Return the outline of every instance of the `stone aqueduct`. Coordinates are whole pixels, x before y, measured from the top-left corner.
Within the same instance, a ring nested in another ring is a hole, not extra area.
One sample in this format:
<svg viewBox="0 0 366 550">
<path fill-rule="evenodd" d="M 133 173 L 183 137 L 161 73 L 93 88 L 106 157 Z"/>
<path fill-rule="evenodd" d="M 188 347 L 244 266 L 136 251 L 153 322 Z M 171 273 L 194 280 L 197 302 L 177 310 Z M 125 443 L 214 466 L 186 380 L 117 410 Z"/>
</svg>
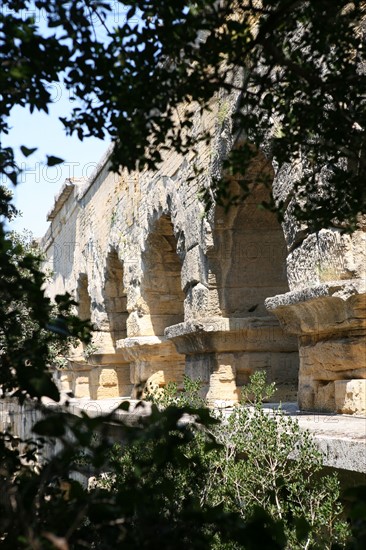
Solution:
<svg viewBox="0 0 366 550">
<path fill-rule="evenodd" d="M 204 116 L 197 114 L 197 126 L 212 127 L 212 144 L 202 145 L 197 153 L 183 157 L 174 152 L 167 154 L 158 171 L 115 174 L 109 171 L 108 152 L 89 180 L 66 180 L 49 215 L 50 227 L 42 242 L 47 257 L 46 266 L 54 274 L 47 291 L 51 296 L 68 290 L 79 301 L 79 316 L 91 319 L 95 329 L 92 346 L 72 349 L 66 366 L 56 372 L 61 388 L 72 391 L 76 397 L 99 398 L 133 395 L 151 376 L 160 386 L 174 380 L 181 384 L 184 372 L 193 379 L 200 378 L 208 403 L 231 403 L 238 400 L 241 387 L 255 369 L 266 369 L 269 380 L 277 383 L 277 400 L 298 400 L 301 409 L 366 414 L 366 233 L 361 229 L 350 236 L 331 229 L 312 234 L 287 215 L 282 228 L 272 213 L 256 208 L 267 192 L 258 185 L 250 198 L 227 214 L 217 206 L 206 215 L 198 192 L 217 172 L 220 162 L 231 146 L 230 123 L 219 118 L 220 102 L 215 109 Z M 294 167 L 286 166 L 273 173 L 273 194 L 291 199 L 291 183 Z M 259 156 L 253 171 L 253 181 L 266 162 Z M 194 162 L 201 168 L 201 175 L 192 180 Z"/>
</svg>

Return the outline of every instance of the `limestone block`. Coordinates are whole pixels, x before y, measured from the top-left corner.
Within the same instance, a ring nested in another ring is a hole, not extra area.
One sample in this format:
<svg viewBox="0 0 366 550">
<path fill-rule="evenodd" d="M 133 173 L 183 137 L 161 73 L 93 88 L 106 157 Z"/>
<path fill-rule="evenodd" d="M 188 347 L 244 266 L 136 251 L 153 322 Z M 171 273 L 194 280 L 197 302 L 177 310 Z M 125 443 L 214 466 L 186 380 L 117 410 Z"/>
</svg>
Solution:
<svg viewBox="0 0 366 550">
<path fill-rule="evenodd" d="M 125 394 L 121 393 L 121 388 L 129 387 L 132 383 L 130 377 L 130 366 L 129 364 L 125 364 L 120 366 L 116 368 L 118 382 L 118 386 L 120 389 L 120 394 L 123 395 Z"/>
<path fill-rule="evenodd" d="M 352 380 L 341 380 L 335 381 L 335 403 L 337 412 L 344 414 L 357 414 L 366 415 L 366 379 L 354 379 Z"/>
<path fill-rule="evenodd" d="M 202 354 L 187 355 L 186 360 L 185 373 L 190 379 L 195 380 L 199 379 L 203 384 L 208 386 L 210 378 L 210 374 L 214 371 L 216 365 L 215 360 L 215 355 L 212 353 L 205 353 L 207 354 L 200 353 Z"/>
<path fill-rule="evenodd" d="M 365 277 L 365 266 L 366 250 L 361 250 L 365 239 L 364 232 L 355 232 L 352 237 L 346 234 L 342 235 L 339 230 L 322 229 L 316 234 L 311 234 L 294 250 L 287 257 L 287 270 L 290 289 L 294 290 L 316 285 L 323 282 Z"/>
<path fill-rule="evenodd" d="M 119 297 L 119 285 L 117 285 L 117 282 L 112 282 L 108 280 L 107 282 L 108 284 L 108 302 L 112 301 L 112 299 L 117 297 L 118 295 Z"/>
<path fill-rule="evenodd" d="M 197 316 L 198 313 L 203 317 L 208 315 L 209 293 L 208 288 L 201 283 L 199 283 L 190 290 L 190 294 L 188 298 L 190 304 L 189 308 L 192 316 Z"/>
<path fill-rule="evenodd" d="M 142 315 L 138 312 L 132 312 L 129 316 L 126 322 L 127 330 L 127 337 L 148 336 L 153 336 L 155 333 L 152 324 L 150 315 Z"/>
<path fill-rule="evenodd" d="M 326 334 L 332 335 L 341 331 L 348 331 L 352 329 L 366 329 L 366 288 L 364 279 L 352 279 L 350 280 L 329 282 L 320 284 L 268 298 L 265 302 L 267 309 L 273 312 L 279 320 L 286 331 L 301 336 L 308 334 L 327 336 Z"/>
<path fill-rule="evenodd" d="M 259 370 L 266 372 L 266 378 L 268 383 L 275 382 L 276 386 L 276 391 L 273 397 L 274 401 L 289 401 L 297 399 L 298 385 L 298 375 L 299 367 L 298 354 L 294 352 L 244 352 L 235 354 L 235 361 L 237 372 L 237 383 L 239 387 L 248 383 L 250 375 Z"/>
<path fill-rule="evenodd" d="M 102 368 L 100 369 L 99 380 L 99 384 L 106 387 L 117 386 L 118 384 L 117 373 L 115 369 L 111 368 Z"/>
<path fill-rule="evenodd" d="M 318 384 L 312 377 L 304 375 L 300 370 L 299 378 L 298 397 L 298 401 L 300 409 L 301 410 L 309 411 L 314 410 L 315 404 L 314 406 L 315 394 Z"/>
<path fill-rule="evenodd" d="M 286 336 L 274 318 L 270 317 L 250 317 L 240 318 L 208 317 L 175 325 L 167 328 L 165 332 L 166 337 L 172 340 L 180 353 L 191 354 L 219 351 L 231 352 L 236 351 L 241 352 L 297 352 L 297 343 L 295 338 Z"/>
<path fill-rule="evenodd" d="M 272 187 L 273 199 L 274 197 L 275 201 L 284 203 L 293 192 L 293 181 L 300 178 L 302 174 L 302 170 L 301 163 L 297 162 L 298 163 L 285 163 L 280 166 L 274 163 L 275 175 Z"/>
<path fill-rule="evenodd" d="M 114 301 L 114 307 L 116 311 L 122 313 L 126 312 L 126 301 L 127 303 L 126 297 L 116 297 Z"/>
<path fill-rule="evenodd" d="M 359 277 L 365 279 L 366 277 L 366 231 L 357 231 L 352 234 L 353 260 L 355 271 Z"/>
<path fill-rule="evenodd" d="M 182 317 L 181 312 L 181 304 L 176 300 L 176 296 L 171 294 L 163 293 L 165 294 L 161 293 L 154 296 L 155 307 L 153 309 L 159 312 L 154 314 L 154 317 L 158 317 L 160 315 L 169 317 L 174 315 Z"/>
<path fill-rule="evenodd" d="M 151 324 L 153 328 L 153 334 L 159 336 L 163 336 L 164 332 L 167 327 L 181 323 L 183 319 L 180 314 L 171 314 L 169 315 L 157 315 L 151 316 Z"/>
<path fill-rule="evenodd" d="M 184 361 L 177 358 L 176 360 L 172 359 L 171 363 L 163 359 L 152 361 L 136 361 L 130 365 L 130 375 L 132 383 L 136 385 L 144 383 L 153 375 L 157 372 L 163 372 L 164 384 L 171 382 L 176 382 L 181 385 L 185 368 L 185 364 Z"/>
<path fill-rule="evenodd" d="M 206 398 L 209 405 L 213 405 L 218 401 L 230 404 L 237 402 L 239 397 L 239 393 L 236 384 L 236 375 L 235 368 L 233 365 L 233 358 L 230 357 L 230 354 L 219 354 L 217 358 L 217 366 L 214 371 L 210 374 L 209 387 Z"/>
<path fill-rule="evenodd" d="M 90 398 L 89 375 L 85 373 L 82 374 L 74 373 L 74 379 L 73 384 L 74 390 L 74 394 L 76 398 L 81 398 L 86 397 Z"/>
<path fill-rule="evenodd" d="M 110 398 L 116 397 L 118 396 L 117 392 L 114 391 L 113 392 L 114 388 L 106 388 L 102 386 L 98 386 L 90 385 L 90 398 L 94 400 Z"/>
<path fill-rule="evenodd" d="M 366 377 L 366 336 L 361 336 L 358 338 L 332 338 L 319 341 L 312 345 L 300 347 L 301 368 L 304 373 L 317 379 L 326 380 L 336 380 L 340 378 L 348 377 L 349 372 L 359 372 L 359 378 Z"/>
<path fill-rule="evenodd" d="M 133 363 L 131 363 L 130 370 L 130 374 L 131 382 L 136 385 L 142 382 L 146 382 L 154 373 L 157 367 L 152 362 L 144 361 L 136 361 Z"/>
<path fill-rule="evenodd" d="M 103 399 L 119 397 L 119 389 L 117 385 L 113 385 L 115 386 L 98 386 L 97 388 L 96 395 L 96 399 Z"/>
<path fill-rule="evenodd" d="M 94 367 L 90 372 L 89 376 L 90 396 L 91 399 L 98 399 L 99 380 L 100 376 L 100 367 Z"/>
<path fill-rule="evenodd" d="M 297 401 L 298 389 L 299 357 L 297 352 L 277 353 L 271 352 L 271 363 L 268 375 L 268 380 L 276 383 L 276 391 L 273 397 L 274 401 Z"/>
<path fill-rule="evenodd" d="M 98 304 L 98 307 L 96 307 L 92 310 L 91 315 L 91 321 L 96 328 L 101 331 L 108 331 L 109 329 L 109 322 L 107 313 L 102 309 L 104 306 L 103 304 L 102 306 Z"/>
<path fill-rule="evenodd" d="M 114 346 L 112 336 L 109 331 L 96 331 L 92 333 L 92 340 L 91 344 L 96 347 L 95 353 L 114 353 Z"/>
<path fill-rule="evenodd" d="M 73 381 L 72 373 L 69 371 L 60 371 L 58 379 L 58 388 L 60 392 L 68 392 L 72 391 L 72 379 Z"/>
<path fill-rule="evenodd" d="M 189 288 L 186 293 L 186 298 L 184 302 L 184 318 L 188 320 L 191 319 L 196 319 L 208 316 L 218 316 L 222 315 L 222 310 L 220 304 L 219 294 L 217 288 L 207 288 L 200 283 L 192 288 Z"/>
<path fill-rule="evenodd" d="M 186 229 L 185 233 L 186 237 L 186 249 L 188 250 L 196 246 L 200 243 L 201 239 L 202 227 L 202 218 L 200 217 L 199 206 L 197 202 L 194 208 L 187 209 L 185 217 L 185 225 Z"/>
<path fill-rule="evenodd" d="M 333 412 L 335 411 L 335 385 L 333 381 L 327 383 L 319 382 L 315 382 L 314 403 L 314 409 L 318 411 Z"/>
<path fill-rule="evenodd" d="M 305 239 L 309 232 L 308 226 L 304 223 L 300 222 L 296 220 L 294 212 L 296 205 L 296 199 L 291 199 L 287 208 L 284 214 L 284 218 L 282 224 L 282 226 L 287 245 L 289 250 L 292 250 L 298 245 Z"/>
</svg>

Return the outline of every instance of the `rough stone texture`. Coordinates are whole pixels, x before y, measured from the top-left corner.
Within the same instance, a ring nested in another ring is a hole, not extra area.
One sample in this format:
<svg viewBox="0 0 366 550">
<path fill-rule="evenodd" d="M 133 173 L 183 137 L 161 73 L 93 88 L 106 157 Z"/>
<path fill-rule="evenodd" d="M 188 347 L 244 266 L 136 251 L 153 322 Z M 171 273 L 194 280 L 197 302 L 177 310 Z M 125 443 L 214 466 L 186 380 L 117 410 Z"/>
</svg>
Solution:
<svg viewBox="0 0 366 550">
<path fill-rule="evenodd" d="M 68 369 L 59 378 L 61 386 L 81 397 L 99 398 L 138 394 L 154 373 L 164 372 L 164 384 L 171 380 L 181 386 L 184 373 L 202 381 L 202 392 L 212 404 L 218 400 L 233 402 L 240 398 L 240 388 L 255 370 L 264 369 L 270 381 L 278 382 L 278 400 L 296 399 L 298 381 L 300 407 L 308 409 L 361 411 L 358 389 L 353 389 L 354 407 L 350 405 L 351 398 L 342 403 L 339 380 L 365 380 L 365 323 L 366 233 L 360 230 L 348 236 L 337 229 L 320 230 L 316 235 L 294 221 L 292 180 L 302 171 L 301 165 L 273 167 L 260 151 L 246 174 L 253 191 L 244 202 L 227 213 L 220 207 L 212 207 L 206 216 L 198 193 L 221 174 L 223 160 L 233 145 L 230 114 L 235 109 L 237 94 L 223 95 L 212 105 L 212 111 L 203 114 L 197 109 L 193 132 L 211 129 L 212 140 L 184 157 L 174 152 L 165 153 L 157 172 L 146 171 L 116 174 L 109 172 L 108 152 L 93 175 L 87 181 L 67 180 L 49 215 L 51 226 L 42 242 L 47 256 L 46 265 L 55 275 L 47 290 L 50 297 L 68 290 L 79 301 L 78 312 L 82 318 L 90 318 L 95 328 L 91 355 L 83 345 L 71 353 Z M 268 199 L 268 191 L 260 182 L 264 173 L 273 177 L 273 193 L 276 200 L 288 205 L 282 229 L 273 213 L 258 208 L 258 203 Z M 238 192 L 238 183 L 233 179 L 230 187 L 234 194 Z"/>
<path fill-rule="evenodd" d="M 366 280 L 366 234 L 362 231 L 357 231 L 351 235 L 341 234 L 340 230 L 327 230 L 323 229 L 316 234 L 311 234 L 306 237 L 299 246 L 288 255 L 287 262 L 288 282 L 291 290 L 298 290 L 311 287 L 315 285 L 330 281 L 357 279 Z"/>
<path fill-rule="evenodd" d="M 287 332 L 299 336 L 299 353 L 300 359 L 298 400 L 301 408 L 307 410 L 339 411 L 349 414 L 365 414 L 365 396 L 364 385 L 366 377 L 366 304 L 365 281 L 360 279 L 335 281 L 316 285 L 312 287 L 294 291 L 266 300 L 266 306 L 275 312 Z"/>
<path fill-rule="evenodd" d="M 276 168 L 273 190 L 275 200 L 288 205 L 284 218 L 283 229 L 289 252 L 287 259 L 287 273 L 290 292 L 267 299 L 266 305 L 279 319 L 284 330 L 298 336 L 300 361 L 299 372 L 299 402 L 301 409 L 337 411 L 350 414 L 365 414 L 363 381 L 366 377 L 366 243 L 365 219 L 360 218 L 359 229 L 352 234 L 345 234 L 338 228 L 323 229 L 316 233 L 311 233 L 306 225 L 297 223 L 293 215 L 295 200 L 291 180 L 301 177 L 302 167 L 300 163 L 295 166 L 286 165 Z"/>
<path fill-rule="evenodd" d="M 268 381 L 276 381 L 278 389 L 276 395 L 277 399 L 286 400 L 296 399 L 297 387 L 297 367 L 298 363 L 297 342 L 293 337 L 284 335 L 275 319 L 267 315 L 266 317 L 226 318 L 213 317 L 184 323 L 166 328 L 166 336 L 173 341 L 178 351 L 186 355 L 186 374 L 193 379 L 199 378 L 203 383 L 208 399 L 212 402 L 219 400 L 228 402 L 237 400 L 240 396 L 240 387 L 248 382 L 249 376 L 257 370 L 266 370 Z M 221 384 L 222 392 L 218 381 L 224 381 L 225 377 L 220 376 L 224 371 L 227 375 L 226 382 L 235 377 L 236 388 L 228 390 L 229 384 Z"/>
<path fill-rule="evenodd" d="M 366 379 L 360 379 L 358 380 L 338 380 L 334 382 L 335 386 L 335 404 L 338 413 L 351 414 L 355 412 L 365 415 L 366 413 Z"/>
</svg>

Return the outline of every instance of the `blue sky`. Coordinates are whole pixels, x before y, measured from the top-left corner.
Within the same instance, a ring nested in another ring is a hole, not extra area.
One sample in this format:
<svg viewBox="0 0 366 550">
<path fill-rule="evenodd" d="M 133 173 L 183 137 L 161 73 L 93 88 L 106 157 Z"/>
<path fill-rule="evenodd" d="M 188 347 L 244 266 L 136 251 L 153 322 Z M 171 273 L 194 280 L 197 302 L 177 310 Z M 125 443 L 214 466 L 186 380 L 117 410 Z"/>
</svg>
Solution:
<svg viewBox="0 0 366 550">
<path fill-rule="evenodd" d="M 109 141 L 104 141 L 93 138 L 86 139 L 82 142 L 76 137 L 67 137 L 58 117 L 69 113 L 74 105 L 68 91 L 62 88 L 60 84 L 56 83 L 50 89 L 53 101 L 49 114 L 36 112 L 31 115 L 27 109 L 21 108 L 15 108 L 9 121 L 12 127 L 10 134 L 3 139 L 4 144 L 14 147 L 17 162 L 24 171 L 19 178 L 20 183 L 14 190 L 14 200 L 16 207 L 22 211 L 22 216 L 10 223 L 10 228 L 20 231 L 24 228 L 31 230 L 35 237 L 41 237 L 46 231 L 49 224 L 46 220 L 47 213 L 51 208 L 56 194 L 67 177 L 88 177 L 108 147 Z M 65 159 L 64 163 L 51 168 L 46 166 L 45 161 L 46 155 L 53 155 Z M 28 147 L 38 147 L 37 152 L 25 159 L 20 150 L 21 145 Z"/>
<path fill-rule="evenodd" d="M 67 177 L 88 177 L 109 146 L 109 140 L 102 141 L 95 138 L 88 138 L 82 142 L 76 137 L 70 137 L 66 135 L 59 117 L 68 115 L 75 106 L 71 93 L 59 83 L 55 83 L 48 86 L 52 99 L 52 103 L 49 107 L 49 114 L 37 112 L 30 114 L 27 108 L 16 108 L 11 112 L 10 123 L 12 130 L 8 136 L 2 136 L 3 146 L 13 146 L 18 164 L 23 170 L 19 184 L 14 190 L 14 202 L 17 208 L 22 212 L 22 216 L 17 218 L 11 223 L 9 228 L 20 231 L 24 228 L 32 231 L 35 237 L 40 237 L 45 233 L 49 225 L 46 220 L 47 214 L 54 202 L 54 198 Z M 111 8 L 107 21 L 110 28 L 125 20 L 126 7 L 115 0 L 108 0 Z M 42 33 L 46 35 L 50 32 L 47 26 L 47 19 L 43 11 L 34 7 L 29 11 L 24 11 L 24 16 L 33 15 Z M 64 163 L 51 168 L 45 165 L 46 155 L 52 155 L 65 159 Z M 106 39 L 105 29 L 94 16 L 93 25 L 100 39 Z M 29 148 L 38 147 L 37 151 L 25 159 L 19 148 L 23 145 Z M 139 18 L 132 18 L 131 22 L 140 23 Z"/>
</svg>

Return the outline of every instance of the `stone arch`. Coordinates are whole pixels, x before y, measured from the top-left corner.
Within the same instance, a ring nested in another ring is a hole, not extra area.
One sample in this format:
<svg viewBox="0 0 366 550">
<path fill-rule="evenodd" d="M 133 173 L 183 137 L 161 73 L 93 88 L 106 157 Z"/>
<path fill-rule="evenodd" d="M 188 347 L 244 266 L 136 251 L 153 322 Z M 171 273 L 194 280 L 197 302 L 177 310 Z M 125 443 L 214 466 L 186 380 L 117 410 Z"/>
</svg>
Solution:
<svg viewBox="0 0 366 550">
<path fill-rule="evenodd" d="M 77 398 L 90 397 L 90 380 L 89 376 L 91 368 L 86 358 L 85 354 L 87 350 L 87 345 L 80 341 L 78 346 L 70 346 L 68 356 L 68 368 L 60 373 L 59 383 L 62 390 L 71 391 Z M 77 314 L 81 320 L 90 320 L 92 304 L 88 288 L 88 277 L 86 273 L 81 273 L 78 278 L 76 292 L 76 300 L 78 304 L 77 309 Z"/>
<path fill-rule="evenodd" d="M 256 186 L 248 198 L 242 203 L 234 207 L 226 214 L 223 208 L 217 206 L 215 214 L 213 235 L 214 245 L 208 253 L 209 270 L 213 276 L 222 315 L 226 317 L 254 317 L 269 316 L 264 304 L 265 298 L 289 291 L 286 274 L 286 263 L 287 249 L 282 229 L 275 214 L 258 206 L 263 201 L 268 199 L 269 191 L 263 186 Z"/>
<path fill-rule="evenodd" d="M 124 287 L 123 279 L 124 275 L 123 265 L 115 249 L 111 249 L 107 256 L 106 265 L 106 271 L 105 284 L 103 293 L 104 295 L 105 309 L 107 316 L 109 325 L 109 329 L 114 349 L 119 340 L 125 339 L 127 334 L 126 323 L 128 315 L 127 306 L 127 296 Z"/>
<path fill-rule="evenodd" d="M 171 219 L 168 215 L 162 215 L 153 225 L 150 233 L 145 242 L 145 249 L 142 255 L 142 267 L 143 275 L 141 281 L 140 295 L 137 299 L 132 312 L 128 320 L 128 336 L 122 344 L 121 348 L 131 361 L 131 380 L 134 385 L 133 395 L 138 395 L 152 375 L 159 386 L 163 386 L 169 382 L 176 382 L 178 386 L 182 386 L 185 363 L 185 356 L 177 352 L 173 343 L 164 335 L 167 328 L 180 323 L 184 321 L 184 294 L 181 288 L 181 262 L 177 252 L 177 244 Z"/>
<path fill-rule="evenodd" d="M 89 380 L 90 398 L 95 399 L 113 398 L 130 395 L 132 388 L 130 373 L 129 359 L 125 357 L 119 348 L 120 343 L 126 339 L 126 321 L 128 316 L 127 307 L 127 297 L 124 289 L 123 274 L 123 264 L 120 260 L 116 249 L 110 248 L 106 258 L 104 276 L 104 285 L 101 290 L 103 301 L 99 306 L 95 303 L 95 311 L 101 313 L 97 329 L 93 334 L 92 343 L 95 347 L 87 360 L 90 367 Z"/>
<path fill-rule="evenodd" d="M 286 264 L 287 250 L 282 228 L 274 213 L 257 206 L 262 202 L 269 200 L 269 190 L 262 184 L 254 185 L 248 198 L 237 206 L 231 208 L 227 214 L 222 206 L 216 208 L 213 227 L 213 244 L 207 252 L 209 291 L 215 295 L 215 299 L 222 316 L 222 323 L 216 323 L 218 330 L 224 332 L 223 341 L 216 346 L 219 350 L 217 371 L 223 370 L 223 364 L 235 379 L 238 388 L 247 383 L 250 375 L 256 370 L 261 369 L 266 370 L 268 381 L 275 381 L 278 389 L 275 399 L 287 401 L 296 398 L 298 379 L 298 348 L 296 339 L 284 334 L 276 318 L 268 312 L 265 306 L 265 300 L 269 297 L 287 292 L 289 288 L 286 273 Z M 232 182 L 233 193 L 238 194 L 237 184 Z"/>
<path fill-rule="evenodd" d="M 167 327 L 183 322 L 184 318 L 184 293 L 181 288 L 181 262 L 177 252 L 177 241 L 174 234 L 173 223 L 168 215 L 162 215 L 154 225 L 147 239 L 145 251 L 142 256 L 144 273 L 142 283 L 141 293 L 150 322 L 143 328 L 142 335 L 150 335 L 163 336 Z"/>
</svg>

